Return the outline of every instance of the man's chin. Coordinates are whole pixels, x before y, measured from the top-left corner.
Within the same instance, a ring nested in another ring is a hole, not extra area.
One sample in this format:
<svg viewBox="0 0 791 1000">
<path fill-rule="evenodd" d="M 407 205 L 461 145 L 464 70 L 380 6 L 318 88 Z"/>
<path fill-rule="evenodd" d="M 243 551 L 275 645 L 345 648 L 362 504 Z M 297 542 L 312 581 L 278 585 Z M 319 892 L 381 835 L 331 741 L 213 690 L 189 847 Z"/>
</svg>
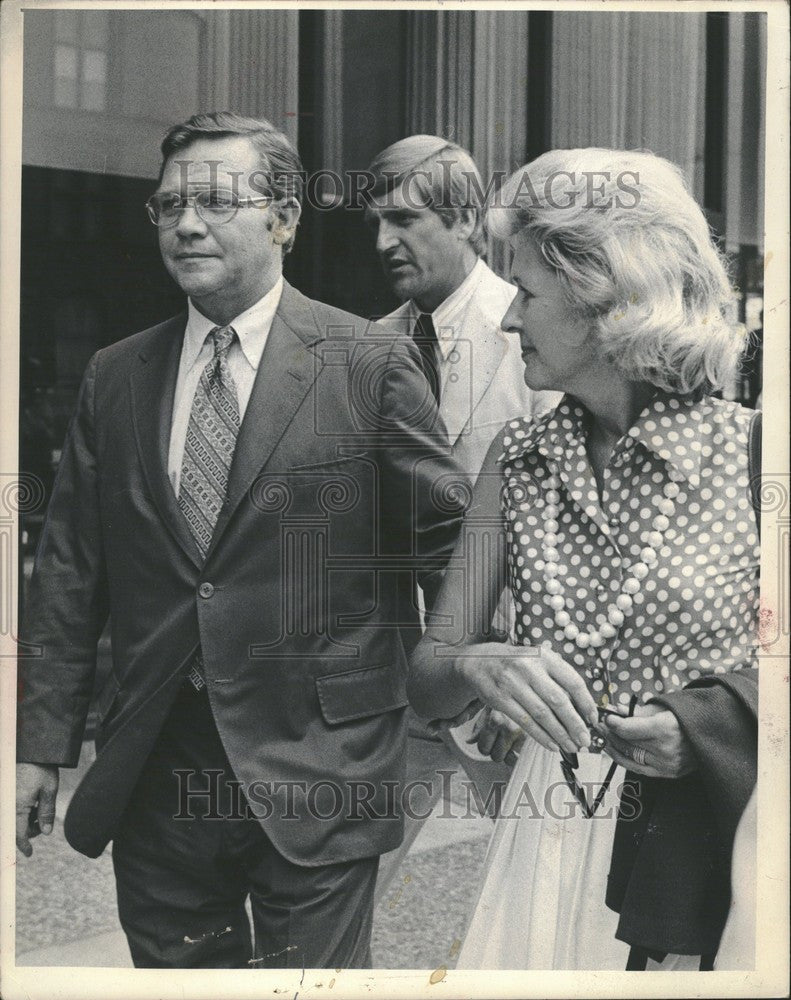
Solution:
<svg viewBox="0 0 791 1000">
<path fill-rule="evenodd" d="M 395 273 L 389 273 L 388 276 L 391 288 L 394 294 L 400 301 L 405 302 L 411 299 L 414 299 L 416 294 L 419 290 L 414 281 L 406 274 L 402 275 Z"/>
<path fill-rule="evenodd" d="M 186 272 L 182 269 L 174 268 L 170 273 L 174 280 L 185 294 L 192 298 L 199 298 L 217 291 L 218 287 L 217 279 L 212 279 L 209 275 Z"/>
</svg>

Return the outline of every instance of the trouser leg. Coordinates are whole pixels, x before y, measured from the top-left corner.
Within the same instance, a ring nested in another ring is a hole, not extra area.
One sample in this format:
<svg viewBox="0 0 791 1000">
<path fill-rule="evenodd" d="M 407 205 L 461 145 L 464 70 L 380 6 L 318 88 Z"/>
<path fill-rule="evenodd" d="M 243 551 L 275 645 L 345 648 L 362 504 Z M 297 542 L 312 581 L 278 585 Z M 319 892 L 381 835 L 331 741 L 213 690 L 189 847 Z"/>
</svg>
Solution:
<svg viewBox="0 0 791 1000">
<path fill-rule="evenodd" d="M 359 859 L 351 862 L 310 867 L 295 864 L 282 856 L 266 838 L 265 844 L 256 846 L 254 862 L 248 860 L 245 865 L 249 880 L 255 944 L 254 966 L 264 968 L 371 968 L 370 944 L 378 857 Z"/>
<path fill-rule="evenodd" d="M 191 846 L 196 865 L 185 864 L 183 858 L 174 858 L 171 851 L 139 842 L 119 842 L 113 853 L 120 921 L 127 937 L 134 966 L 145 968 L 238 968 L 247 966 L 252 956 L 251 931 L 244 903 L 246 891 L 231 871 L 223 872 L 221 863 L 205 859 L 197 864 L 200 852 L 196 843 Z"/>
<path fill-rule="evenodd" d="M 113 848 L 119 915 L 136 966 L 162 968 L 235 968 L 247 966 L 252 954 L 251 930 L 244 905 L 247 892 L 245 874 L 226 850 L 227 825 L 244 821 L 220 819 L 231 811 L 229 780 L 233 779 L 205 696 L 188 687 L 178 697 L 138 781 Z M 216 794 L 184 798 L 184 788 L 197 792 L 208 790 L 216 780 Z M 214 780 L 206 772 L 220 770 Z"/>
<path fill-rule="evenodd" d="M 179 696 L 142 773 L 113 846 L 119 911 L 135 966 L 164 968 L 307 967 L 369 968 L 371 928 L 378 856 L 337 864 L 309 867 L 289 862 L 274 847 L 256 818 L 247 818 L 244 800 L 239 801 L 234 775 L 219 738 L 207 697 L 186 686 Z M 255 956 L 244 902 L 249 893 L 255 934 Z"/>
</svg>

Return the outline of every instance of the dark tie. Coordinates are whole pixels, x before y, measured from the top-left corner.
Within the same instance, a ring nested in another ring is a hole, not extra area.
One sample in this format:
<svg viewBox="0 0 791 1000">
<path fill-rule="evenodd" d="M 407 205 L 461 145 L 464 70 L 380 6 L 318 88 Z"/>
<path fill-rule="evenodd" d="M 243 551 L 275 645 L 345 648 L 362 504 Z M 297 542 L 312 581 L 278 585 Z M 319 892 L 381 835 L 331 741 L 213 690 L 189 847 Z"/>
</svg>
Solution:
<svg viewBox="0 0 791 1000">
<path fill-rule="evenodd" d="M 430 386 L 436 402 L 439 403 L 440 395 L 440 382 L 438 360 L 438 341 L 431 315 L 426 313 L 421 313 L 417 319 L 413 331 L 413 339 L 420 352 L 421 358 L 421 366 Z"/>
<path fill-rule="evenodd" d="M 208 336 L 213 346 L 213 356 L 203 369 L 194 397 L 188 426 L 183 458 L 178 502 L 203 557 L 207 554 L 219 514 L 226 497 L 230 469 L 240 425 L 237 388 L 228 366 L 228 352 L 236 336 L 232 327 L 215 327 Z M 188 676 L 198 690 L 204 685 L 202 662 L 199 652 Z"/>
</svg>

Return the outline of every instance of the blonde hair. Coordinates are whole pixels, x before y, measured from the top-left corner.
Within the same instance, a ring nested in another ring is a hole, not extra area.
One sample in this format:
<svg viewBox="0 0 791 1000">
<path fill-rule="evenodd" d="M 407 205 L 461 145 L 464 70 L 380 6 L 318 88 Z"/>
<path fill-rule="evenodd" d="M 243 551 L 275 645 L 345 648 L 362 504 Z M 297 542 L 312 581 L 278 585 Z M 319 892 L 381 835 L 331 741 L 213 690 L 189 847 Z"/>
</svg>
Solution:
<svg viewBox="0 0 791 1000">
<path fill-rule="evenodd" d="M 575 310 L 590 317 L 606 357 L 625 377 L 686 395 L 700 395 L 732 383 L 746 344 L 745 328 L 730 317 L 737 297 L 729 281 L 724 258 L 714 242 L 703 212 L 691 196 L 679 167 L 648 152 L 591 148 L 549 151 L 514 173 L 490 200 L 486 220 L 489 231 L 503 239 L 524 231 L 536 240 L 545 262 L 556 271 Z"/>
</svg>

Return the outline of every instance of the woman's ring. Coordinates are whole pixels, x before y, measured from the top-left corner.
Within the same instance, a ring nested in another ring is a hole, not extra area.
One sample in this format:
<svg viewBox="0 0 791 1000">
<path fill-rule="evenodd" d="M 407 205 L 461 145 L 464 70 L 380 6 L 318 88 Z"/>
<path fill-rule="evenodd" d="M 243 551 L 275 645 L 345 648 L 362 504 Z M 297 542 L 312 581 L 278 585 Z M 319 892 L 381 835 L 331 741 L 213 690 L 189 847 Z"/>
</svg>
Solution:
<svg viewBox="0 0 791 1000">
<path fill-rule="evenodd" d="M 632 758 L 636 764 L 640 766 L 644 766 L 646 762 L 646 750 L 641 747 L 635 747 L 632 753 Z"/>
</svg>

